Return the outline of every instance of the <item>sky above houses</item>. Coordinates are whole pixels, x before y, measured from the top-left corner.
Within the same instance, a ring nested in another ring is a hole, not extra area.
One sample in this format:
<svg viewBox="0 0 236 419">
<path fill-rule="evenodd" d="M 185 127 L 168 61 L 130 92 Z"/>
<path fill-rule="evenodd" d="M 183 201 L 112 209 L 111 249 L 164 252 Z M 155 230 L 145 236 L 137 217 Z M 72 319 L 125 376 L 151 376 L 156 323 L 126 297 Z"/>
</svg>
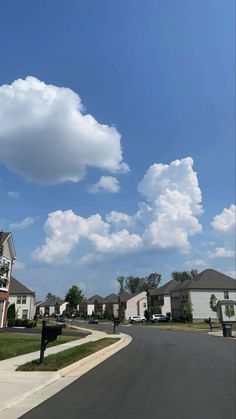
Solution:
<svg viewBox="0 0 236 419">
<path fill-rule="evenodd" d="M 97 293 L 104 296 L 117 290 L 116 276 L 146 276 L 153 272 L 161 273 L 163 283 L 170 279 L 171 271 L 212 268 L 235 277 L 234 231 L 235 227 L 235 175 L 234 34 L 235 20 L 234 1 L 208 0 L 128 0 L 113 1 L 73 0 L 67 2 L 60 0 L 33 2 L 29 0 L 2 0 L 0 5 L 1 49 L 0 84 L 0 230 L 12 231 L 17 257 L 13 271 L 15 277 L 36 292 L 37 299 L 42 299 L 50 292 L 63 298 L 69 287 L 74 284 L 79 285 L 87 297 Z"/>
</svg>

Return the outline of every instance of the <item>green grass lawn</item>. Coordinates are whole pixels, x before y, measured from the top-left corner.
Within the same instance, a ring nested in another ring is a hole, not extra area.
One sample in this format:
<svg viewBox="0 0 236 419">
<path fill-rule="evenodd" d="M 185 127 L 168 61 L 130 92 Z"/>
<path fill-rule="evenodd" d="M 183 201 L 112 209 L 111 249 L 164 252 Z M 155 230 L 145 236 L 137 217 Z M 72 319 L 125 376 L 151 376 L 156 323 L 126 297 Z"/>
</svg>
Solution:
<svg viewBox="0 0 236 419">
<path fill-rule="evenodd" d="M 16 333 L 8 332 L 0 332 L 0 360 L 2 360 L 24 354 L 40 350 L 41 336 L 40 334 L 20 333 Z M 78 339 L 81 337 L 65 336 L 58 336 L 57 340 L 53 342 L 49 343 L 47 347 L 55 346 L 56 345 L 65 343 L 72 340 Z"/>
<path fill-rule="evenodd" d="M 154 327 L 159 328 L 171 330 L 181 330 L 200 331 L 210 331 L 210 328 L 208 324 L 204 322 L 194 323 L 191 324 L 171 321 L 172 322 L 168 322 L 150 323 L 149 325 L 150 327 Z M 213 331 L 217 331 L 221 329 L 220 325 L 216 323 L 213 323 Z"/>
<path fill-rule="evenodd" d="M 16 371 L 56 371 L 65 367 L 104 348 L 118 341 L 120 339 L 112 338 L 104 338 L 94 342 L 90 342 L 76 347 L 68 349 L 59 353 L 50 355 L 44 358 L 44 363 L 40 364 L 38 359 L 18 367 Z"/>
</svg>

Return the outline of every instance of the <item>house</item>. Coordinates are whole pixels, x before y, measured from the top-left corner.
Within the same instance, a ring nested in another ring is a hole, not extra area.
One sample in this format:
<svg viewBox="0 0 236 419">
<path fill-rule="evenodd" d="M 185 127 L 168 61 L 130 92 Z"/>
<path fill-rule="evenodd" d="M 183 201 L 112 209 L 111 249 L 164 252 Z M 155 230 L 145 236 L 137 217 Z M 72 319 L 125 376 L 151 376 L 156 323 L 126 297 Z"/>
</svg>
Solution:
<svg viewBox="0 0 236 419">
<path fill-rule="evenodd" d="M 147 294 L 144 290 L 143 292 L 139 292 L 135 294 L 124 297 L 126 298 L 125 318 L 127 321 L 131 315 L 139 315 L 144 316 L 145 312 L 147 309 Z M 121 303 L 122 301 L 122 295 L 121 297 Z"/>
<path fill-rule="evenodd" d="M 35 293 L 28 288 L 19 281 L 14 278 L 12 275 L 11 277 L 9 289 L 9 303 L 11 304 L 15 304 L 17 318 L 25 320 L 26 319 L 32 320 L 34 318 L 35 312 Z"/>
<path fill-rule="evenodd" d="M 176 287 L 177 283 L 176 280 L 170 280 L 170 281 L 166 283 L 160 287 L 153 289 L 150 290 L 148 294 L 148 303 L 150 314 L 156 314 L 155 311 L 157 311 L 157 308 L 161 308 L 161 314 L 166 315 L 167 313 L 171 313 L 171 298 L 170 293 L 173 288 Z"/>
<path fill-rule="evenodd" d="M 236 281 L 228 276 L 212 269 L 206 269 L 198 275 L 194 279 L 186 280 L 181 283 L 177 283 L 170 292 L 171 296 L 171 306 L 172 318 L 176 319 L 184 317 L 187 303 L 191 301 L 192 307 L 192 311 L 193 321 L 203 320 L 210 317 L 213 319 L 217 319 L 218 317 L 217 313 L 212 311 L 209 304 L 212 293 L 215 295 L 218 301 L 224 301 L 228 300 L 234 302 L 236 301 Z"/>
<path fill-rule="evenodd" d="M 5 327 L 6 323 L 7 315 L 7 310 L 9 303 L 9 288 L 12 269 L 13 262 L 16 257 L 14 245 L 12 236 L 10 232 L 0 232 L 0 328 Z"/>
<path fill-rule="evenodd" d="M 93 316 L 91 315 L 102 316 L 106 312 L 108 318 L 117 317 L 121 308 L 127 321 L 131 315 L 144 315 L 144 313 L 147 308 L 147 299 L 146 292 L 140 292 L 142 293 L 131 294 L 127 293 L 119 294 L 118 295 L 113 293 L 104 298 L 99 295 L 95 295 L 92 297 L 84 300 L 80 306 L 80 313 L 84 315 Z"/>
<path fill-rule="evenodd" d="M 49 300 L 45 300 L 45 301 L 40 303 L 37 307 L 37 311 L 39 315 L 44 317 L 44 316 L 48 317 L 53 316 L 57 316 L 62 315 L 64 310 L 66 310 L 66 307 L 67 303 L 66 301 L 59 298 L 55 298 L 55 299 Z"/>
</svg>

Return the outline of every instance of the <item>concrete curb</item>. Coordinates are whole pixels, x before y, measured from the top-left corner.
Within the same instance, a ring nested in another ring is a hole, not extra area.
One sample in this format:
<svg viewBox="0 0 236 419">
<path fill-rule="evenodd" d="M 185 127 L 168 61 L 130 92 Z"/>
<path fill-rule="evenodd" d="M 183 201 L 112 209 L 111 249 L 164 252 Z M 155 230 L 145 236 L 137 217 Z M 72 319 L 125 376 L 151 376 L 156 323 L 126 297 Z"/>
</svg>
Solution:
<svg viewBox="0 0 236 419">
<path fill-rule="evenodd" d="M 83 359 L 72 364 L 60 370 L 60 376 L 63 377 L 67 376 L 67 375 L 76 377 L 77 378 L 84 374 L 84 373 L 88 371 L 114 354 L 129 344 L 132 340 L 131 336 L 124 334 L 118 335 L 108 335 L 109 338 L 120 338 L 120 340 L 99 351 L 96 352 Z"/>
</svg>

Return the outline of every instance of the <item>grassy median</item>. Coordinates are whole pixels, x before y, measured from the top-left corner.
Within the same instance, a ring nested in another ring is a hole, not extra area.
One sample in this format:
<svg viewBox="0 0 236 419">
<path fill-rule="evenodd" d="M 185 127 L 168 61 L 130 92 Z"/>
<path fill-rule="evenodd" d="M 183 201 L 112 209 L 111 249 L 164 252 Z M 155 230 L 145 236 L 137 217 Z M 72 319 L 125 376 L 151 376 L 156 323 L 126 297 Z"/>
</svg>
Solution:
<svg viewBox="0 0 236 419">
<path fill-rule="evenodd" d="M 94 342 L 89 342 L 61 352 L 44 357 L 44 363 L 40 364 L 38 359 L 18 367 L 16 371 L 57 371 L 98 351 L 120 340 L 119 338 L 104 338 Z"/>
<path fill-rule="evenodd" d="M 0 332 L 0 360 L 2 360 L 21 355 L 40 350 L 41 336 L 40 334 L 20 333 L 4 332 Z M 75 339 L 79 339 L 82 337 L 68 336 L 58 336 L 57 340 L 53 342 L 49 343 L 47 347 L 49 347 L 62 344 Z"/>
</svg>

